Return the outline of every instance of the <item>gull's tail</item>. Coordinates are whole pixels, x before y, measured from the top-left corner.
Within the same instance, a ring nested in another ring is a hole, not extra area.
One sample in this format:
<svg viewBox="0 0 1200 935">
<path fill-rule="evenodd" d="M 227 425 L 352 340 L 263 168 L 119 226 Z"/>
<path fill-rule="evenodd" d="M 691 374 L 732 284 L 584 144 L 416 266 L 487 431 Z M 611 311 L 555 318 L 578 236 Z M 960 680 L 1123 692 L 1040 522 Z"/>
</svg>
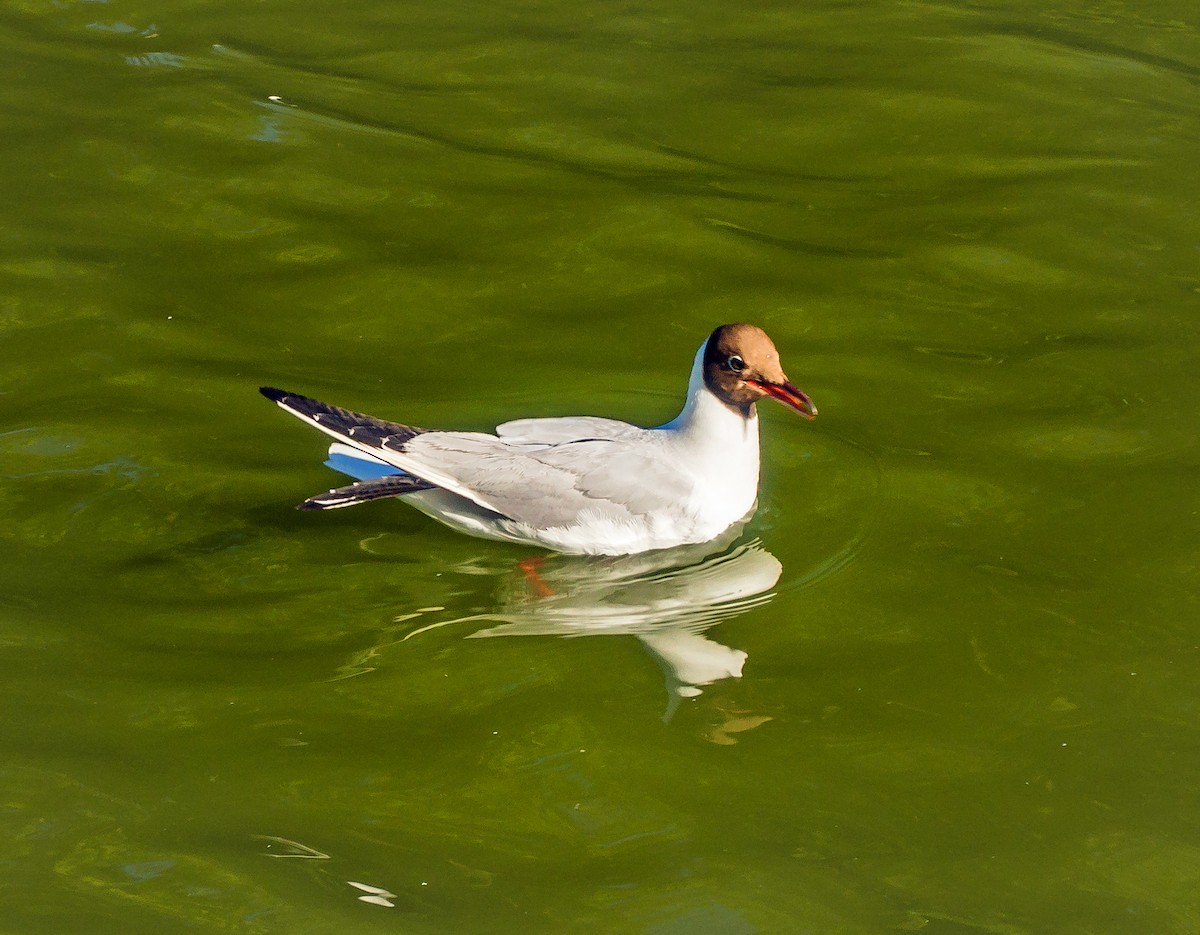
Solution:
<svg viewBox="0 0 1200 935">
<path fill-rule="evenodd" d="M 259 392 L 288 412 L 340 441 L 330 446 L 328 466 L 359 479 L 358 483 L 340 487 L 310 498 L 298 505 L 298 509 L 309 510 L 335 509 L 382 498 L 391 497 L 432 489 L 434 485 L 409 474 L 372 453 L 401 449 L 404 443 L 428 430 L 403 424 L 390 422 L 328 404 L 312 398 L 270 387 L 262 387 Z"/>
</svg>

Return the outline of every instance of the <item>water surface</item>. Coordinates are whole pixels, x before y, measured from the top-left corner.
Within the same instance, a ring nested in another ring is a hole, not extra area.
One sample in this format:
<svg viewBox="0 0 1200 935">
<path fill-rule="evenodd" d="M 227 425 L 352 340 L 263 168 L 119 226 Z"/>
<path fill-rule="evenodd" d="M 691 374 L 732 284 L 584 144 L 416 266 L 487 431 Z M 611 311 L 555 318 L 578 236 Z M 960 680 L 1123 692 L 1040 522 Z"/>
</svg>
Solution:
<svg viewBox="0 0 1200 935">
<path fill-rule="evenodd" d="M 537 4 L 19 2 L 0 12 L 0 170 L 7 182 L 0 250 L 0 500 L 3 879 L 0 912 L 13 932 L 196 932 L 1077 933 L 1186 933 L 1200 928 L 1197 465 L 1199 31 L 1189 4 L 868 3 L 596 6 Z M 761 510 L 735 540 L 654 566 L 547 558 L 551 600 L 530 591 L 521 549 L 458 537 L 395 502 L 312 516 L 291 505 L 337 481 L 320 463 L 322 442 L 256 395 L 265 382 L 414 424 L 479 429 L 516 416 L 591 413 L 656 425 L 676 414 L 694 349 L 715 324 L 751 319 L 775 336 L 790 376 L 822 409 L 813 425 L 765 406 Z"/>
</svg>

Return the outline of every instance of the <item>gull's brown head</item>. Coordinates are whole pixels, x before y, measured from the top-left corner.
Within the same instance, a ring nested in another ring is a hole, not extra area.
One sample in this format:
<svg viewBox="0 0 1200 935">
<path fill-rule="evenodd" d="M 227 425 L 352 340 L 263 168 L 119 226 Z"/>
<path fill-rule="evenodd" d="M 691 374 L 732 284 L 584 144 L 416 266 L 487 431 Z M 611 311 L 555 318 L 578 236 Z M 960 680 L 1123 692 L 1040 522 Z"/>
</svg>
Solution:
<svg viewBox="0 0 1200 935">
<path fill-rule="evenodd" d="M 788 380 L 782 368 L 777 349 L 766 333 L 754 325 L 741 323 L 722 325 L 713 331 L 705 346 L 703 366 L 706 387 L 725 404 L 747 416 L 751 414 L 754 403 L 765 397 L 771 397 L 795 410 L 811 421 L 818 413 L 810 398 Z"/>
</svg>

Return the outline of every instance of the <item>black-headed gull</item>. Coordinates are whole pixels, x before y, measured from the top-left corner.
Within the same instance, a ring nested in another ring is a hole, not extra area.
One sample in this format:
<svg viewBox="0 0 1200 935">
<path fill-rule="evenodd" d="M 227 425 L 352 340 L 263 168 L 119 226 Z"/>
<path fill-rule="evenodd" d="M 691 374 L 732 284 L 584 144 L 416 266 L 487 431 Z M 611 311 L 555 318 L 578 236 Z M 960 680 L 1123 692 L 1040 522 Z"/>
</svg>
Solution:
<svg viewBox="0 0 1200 935">
<path fill-rule="evenodd" d="M 619 555 L 710 541 L 755 510 L 760 462 L 756 401 L 773 397 L 811 420 L 818 412 L 808 397 L 786 379 L 774 343 L 760 328 L 747 324 L 729 324 L 716 328 L 696 352 L 683 410 L 674 420 L 656 428 L 641 428 L 616 420 L 588 416 L 515 420 L 498 426 L 495 433 L 433 431 L 385 421 L 274 388 L 262 387 L 261 393 L 289 412 L 338 440 L 330 446 L 327 464 L 359 481 L 304 500 L 300 509 L 333 509 L 394 495 L 450 527 L 475 536 L 533 545 L 565 553 Z"/>
</svg>

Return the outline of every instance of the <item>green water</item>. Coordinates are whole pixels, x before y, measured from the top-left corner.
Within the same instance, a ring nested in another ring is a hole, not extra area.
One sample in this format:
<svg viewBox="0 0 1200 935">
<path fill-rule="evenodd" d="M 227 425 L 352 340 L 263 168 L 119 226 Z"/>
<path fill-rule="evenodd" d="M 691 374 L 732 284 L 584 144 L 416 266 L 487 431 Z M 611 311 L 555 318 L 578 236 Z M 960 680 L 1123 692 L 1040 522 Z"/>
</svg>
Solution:
<svg viewBox="0 0 1200 935">
<path fill-rule="evenodd" d="M 1198 489 L 1200 28 L 1194 3 L 886 3 L 577 5 L 15 0 L 0 10 L 0 282 L 0 707 L 0 932 L 629 933 L 1193 933 L 1200 929 L 1200 602 Z M 655 424 L 676 414 L 693 351 L 713 325 L 753 320 L 775 337 L 790 376 L 822 409 L 814 424 L 765 406 L 761 510 L 738 540 L 664 568 L 549 558 L 542 571 L 556 596 L 538 600 L 516 564 L 527 551 L 457 536 L 394 501 L 314 516 L 291 506 L 338 481 L 320 463 L 323 441 L 256 395 L 265 382 L 414 424 L 479 429 L 516 416 L 590 413 Z"/>
</svg>

